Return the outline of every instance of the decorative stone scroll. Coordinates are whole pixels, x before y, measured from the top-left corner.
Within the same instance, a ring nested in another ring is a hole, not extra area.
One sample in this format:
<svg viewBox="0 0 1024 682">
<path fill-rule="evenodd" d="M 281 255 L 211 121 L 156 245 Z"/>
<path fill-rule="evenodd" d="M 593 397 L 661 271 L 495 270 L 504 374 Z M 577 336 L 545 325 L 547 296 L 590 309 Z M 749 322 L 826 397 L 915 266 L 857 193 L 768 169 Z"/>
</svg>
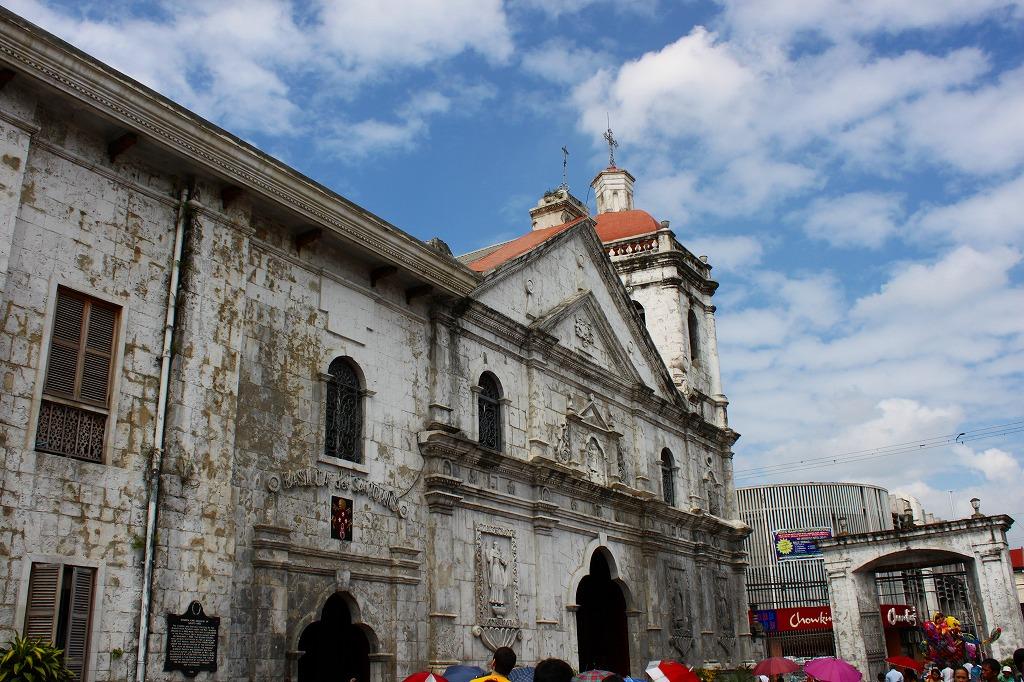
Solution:
<svg viewBox="0 0 1024 682">
<path fill-rule="evenodd" d="M 476 567 L 477 623 L 472 632 L 492 651 L 502 646 L 509 646 L 522 637 L 519 618 L 519 594 L 518 551 L 515 529 L 479 524 L 476 527 Z"/>
</svg>

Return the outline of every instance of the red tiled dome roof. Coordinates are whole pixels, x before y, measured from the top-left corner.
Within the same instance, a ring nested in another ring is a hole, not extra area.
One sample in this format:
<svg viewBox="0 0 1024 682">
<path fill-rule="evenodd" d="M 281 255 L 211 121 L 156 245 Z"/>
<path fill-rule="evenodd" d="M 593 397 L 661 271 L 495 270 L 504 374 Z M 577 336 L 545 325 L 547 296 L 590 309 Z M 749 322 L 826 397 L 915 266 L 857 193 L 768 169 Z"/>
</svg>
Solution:
<svg viewBox="0 0 1024 682">
<path fill-rule="evenodd" d="M 602 242 L 609 242 L 655 232 L 660 228 L 660 224 L 646 211 L 638 209 L 623 211 L 607 212 L 596 215 L 596 231 Z"/>
</svg>

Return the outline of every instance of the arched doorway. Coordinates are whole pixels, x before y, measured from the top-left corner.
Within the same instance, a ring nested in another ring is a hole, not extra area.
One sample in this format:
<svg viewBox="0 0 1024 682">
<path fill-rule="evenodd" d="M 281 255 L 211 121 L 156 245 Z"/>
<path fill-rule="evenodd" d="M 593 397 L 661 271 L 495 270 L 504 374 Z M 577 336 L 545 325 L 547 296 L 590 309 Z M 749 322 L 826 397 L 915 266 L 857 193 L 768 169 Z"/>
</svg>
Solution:
<svg viewBox="0 0 1024 682">
<path fill-rule="evenodd" d="M 622 589 L 612 580 L 609 564 L 603 552 L 599 550 L 594 552 L 590 562 L 589 574 L 582 579 L 577 589 L 576 598 L 578 608 L 576 613 L 580 670 L 599 669 L 611 671 L 626 676 L 630 671 L 626 601 Z"/>
<path fill-rule="evenodd" d="M 298 682 L 347 682 L 353 678 L 361 682 L 370 682 L 370 644 L 366 634 L 353 620 L 350 608 L 341 594 L 334 594 L 325 603 L 319 620 L 308 625 L 303 631 L 299 641 L 299 650 L 305 653 L 298 660 Z"/>
</svg>

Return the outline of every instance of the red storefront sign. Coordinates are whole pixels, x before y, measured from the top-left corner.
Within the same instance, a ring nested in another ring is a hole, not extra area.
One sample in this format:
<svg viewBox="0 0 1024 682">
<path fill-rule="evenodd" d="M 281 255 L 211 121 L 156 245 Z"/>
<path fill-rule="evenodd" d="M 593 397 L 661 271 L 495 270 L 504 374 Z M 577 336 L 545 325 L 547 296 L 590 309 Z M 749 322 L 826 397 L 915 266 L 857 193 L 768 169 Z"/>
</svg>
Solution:
<svg viewBox="0 0 1024 682">
<path fill-rule="evenodd" d="M 777 632 L 811 630 L 832 630 L 832 617 L 830 607 L 823 606 L 821 607 L 803 607 L 775 609 Z"/>
<path fill-rule="evenodd" d="M 912 629 L 917 627 L 918 623 L 918 617 L 915 607 L 910 605 L 896 604 L 881 604 L 880 609 L 881 617 L 884 628 Z"/>
</svg>

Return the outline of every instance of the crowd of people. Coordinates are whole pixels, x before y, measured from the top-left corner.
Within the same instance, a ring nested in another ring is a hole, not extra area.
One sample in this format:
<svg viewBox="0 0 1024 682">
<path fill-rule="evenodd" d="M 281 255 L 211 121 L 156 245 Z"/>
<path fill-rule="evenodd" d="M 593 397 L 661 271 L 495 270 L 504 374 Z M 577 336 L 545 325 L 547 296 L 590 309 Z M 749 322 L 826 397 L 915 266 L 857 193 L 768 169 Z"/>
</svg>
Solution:
<svg viewBox="0 0 1024 682">
<path fill-rule="evenodd" d="M 1024 648 L 1019 648 L 1014 652 L 1012 665 L 1003 665 L 995 658 L 986 658 L 979 664 L 965 663 L 958 665 L 943 661 L 929 668 L 925 674 L 923 682 L 1024 682 Z M 917 672 L 911 668 L 903 668 L 891 663 L 889 673 L 878 673 L 878 682 L 919 682 Z"/>
</svg>

